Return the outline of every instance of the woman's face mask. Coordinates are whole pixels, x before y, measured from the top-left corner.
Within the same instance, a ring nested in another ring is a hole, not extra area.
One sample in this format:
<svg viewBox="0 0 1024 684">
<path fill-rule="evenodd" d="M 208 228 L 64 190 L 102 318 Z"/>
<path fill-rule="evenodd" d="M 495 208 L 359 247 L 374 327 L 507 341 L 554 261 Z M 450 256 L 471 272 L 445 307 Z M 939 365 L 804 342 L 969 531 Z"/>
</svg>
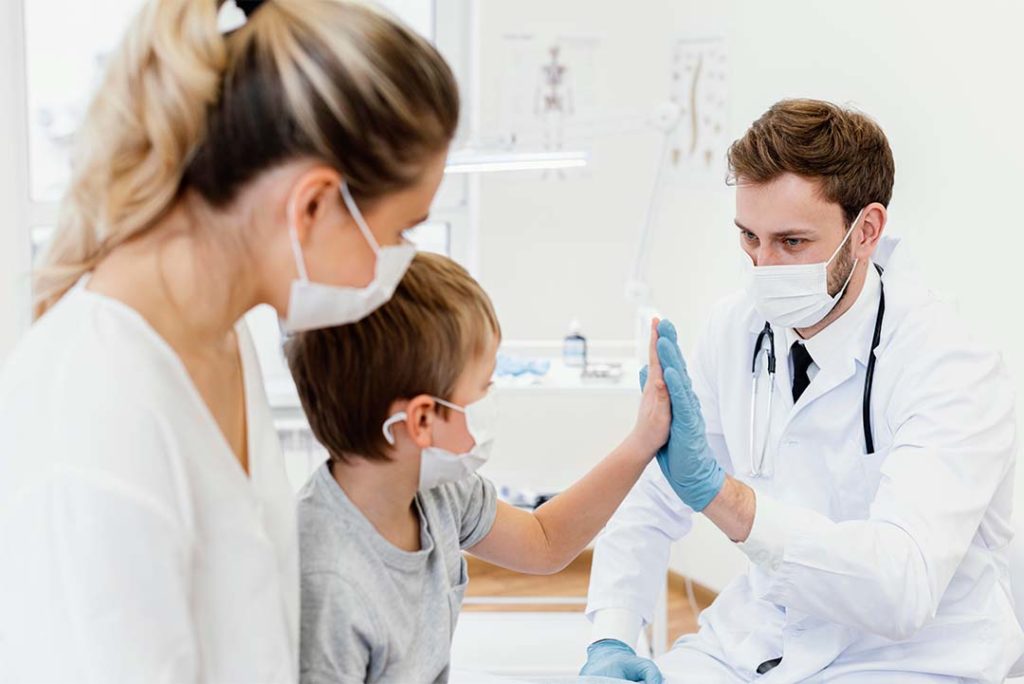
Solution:
<svg viewBox="0 0 1024 684">
<path fill-rule="evenodd" d="M 301 246 L 294 226 L 290 227 L 289 235 L 296 266 L 299 277 L 292 282 L 287 314 L 281 324 L 285 332 L 290 333 L 341 325 L 358 321 L 371 313 L 390 299 L 413 259 L 416 249 L 410 244 L 380 247 L 346 185 L 343 181 L 340 190 L 345 204 L 363 236 L 375 254 L 376 262 L 373 280 L 363 288 L 333 286 L 311 282 L 308 277 Z"/>
</svg>

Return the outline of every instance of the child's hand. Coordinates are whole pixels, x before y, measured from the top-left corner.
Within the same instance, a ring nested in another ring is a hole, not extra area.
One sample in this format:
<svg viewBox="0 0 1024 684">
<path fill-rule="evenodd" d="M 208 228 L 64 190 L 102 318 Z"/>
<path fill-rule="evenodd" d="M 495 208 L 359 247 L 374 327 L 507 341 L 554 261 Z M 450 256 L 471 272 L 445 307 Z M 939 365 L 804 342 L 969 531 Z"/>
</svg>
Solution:
<svg viewBox="0 0 1024 684">
<path fill-rule="evenodd" d="M 657 351 L 658 332 L 657 328 L 659 321 L 656 317 L 652 320 L 649 350 L 649 360 L 645 380 L 641 371 L 643 390 L 641 402 L 636 423 L 630 438 L 637 446 L 646 459 L 652 458 L 655 452 L 667 442 L 671 420 L 671 405 Z"/>
</svg>

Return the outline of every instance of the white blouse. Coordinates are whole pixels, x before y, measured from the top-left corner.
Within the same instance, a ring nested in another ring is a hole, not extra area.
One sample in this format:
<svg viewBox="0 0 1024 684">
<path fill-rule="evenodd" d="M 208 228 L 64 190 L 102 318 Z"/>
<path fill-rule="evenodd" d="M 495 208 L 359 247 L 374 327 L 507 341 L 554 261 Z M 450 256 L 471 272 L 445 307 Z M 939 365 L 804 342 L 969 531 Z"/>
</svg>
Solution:
<svg viewBox="0 0 1024 684">
<path fill-rule="evenodd" d="M 298 565 L 294 503 L 252 342 L 244 323 L 238 324 L 246 399 L 250 477 L 246 475 L 176 354 L 135 310 L 78 285 L 26 334 L 0 374 L 0 682 L 292 682 L 297 679 Z"/>
</svg>

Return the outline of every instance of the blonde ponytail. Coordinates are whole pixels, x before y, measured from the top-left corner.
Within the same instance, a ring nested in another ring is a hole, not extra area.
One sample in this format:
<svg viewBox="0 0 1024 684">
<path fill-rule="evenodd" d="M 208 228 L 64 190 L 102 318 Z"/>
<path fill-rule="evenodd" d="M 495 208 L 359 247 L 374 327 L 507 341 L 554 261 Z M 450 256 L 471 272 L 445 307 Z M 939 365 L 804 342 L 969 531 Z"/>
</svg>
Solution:
<svg viewBox="0 0 1024 684">
<path fill-rule="evenodd" d="M 147 4 L 131 24 L 78 133 L 72 164 L 72 181 L 61 207 L 58 227 L 35 278 L 36 316 L 41 315 L 114 247 L 147 230 L 168 208 L 174 199 L 187 158 L 203 133 L 207 109 L 216 99 L 227 52 L 223 37 L 217 29 L 217 0 L 160 0 Z"/>
<path fill-rule="evenodd" d="M 414 183 L 428 158 L 448 145 L 458 124 L 459 94 L 451 70 L 433 46 L 393 18 L 361 2 L 346 0 L 265 0 L 242 27 L 225 36 L 218 30 L 217 15 L 222 0 L 150 0 L 130 27 L 79 132 L 70 189 L 64 201 L 58 228 L 35 278 L 36 316 L 41 315 L 117 246 L 151 228 L 171 208 L 183 190 L 192 190 L 212 207 L 224 207 L 262 171 L 293 158 L 314 157 L 340 170 L 357 199 L 373 198 Z"/>
</svg>

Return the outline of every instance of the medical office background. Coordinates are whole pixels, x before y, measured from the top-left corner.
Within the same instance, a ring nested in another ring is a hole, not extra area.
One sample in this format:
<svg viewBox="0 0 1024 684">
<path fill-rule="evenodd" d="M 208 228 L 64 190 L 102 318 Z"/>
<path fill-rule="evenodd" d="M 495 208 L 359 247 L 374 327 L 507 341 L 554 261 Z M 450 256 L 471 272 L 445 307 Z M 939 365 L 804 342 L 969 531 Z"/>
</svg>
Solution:
<svg viewBox="0 0 1024 684">
<path fill-rule="evenodd" d="M 732 192 L 725 184 L 725 148 L 772 103 L 784 97 L 816 97 L 856 106 L 877 119 L 890 138 L 898 167 L 888 233 L 904 238 L 906 252 L 934 288 L 957 301 L 963 318 L 977 335 L 1002 351 L 1024 397 L 1024 325 L 1020 299 L 1024 229 L 1020 197 L 1024 194 L 1024 4 L 1005 0 L 971 2 L 791 0 L 639 0 L 628 3 L 567 0 L 392 0 L 384 3 L 437 43 L 457 73 L 466 108 L 447 175 L 429 223 L 416 231 L 421 248 L 445 252 L 471 269 L 492 296 L 504 328 L 503 356 L 550 364 L 546 375 L 499 378 L 502 419 L 495 455 L 483 472 L 511 492 L 553 493 L 568 484 L 617 443 L 633 422 L 640 322 L 654 310 L 676 322 L 685 349 L 691 349 L 716 300 L 738 287 L 740 271 Z M 111 50 L 139 0 L 0 0 L 0 317 L 0 362 L 30 325 L 30 264 L 46 243 L 67 177 L 67 148 L 106 53 Z M 279 334 L 271 311 L 250 314 L 291 473 L 298 486 L 321 455 L 308 437 L 277 347 Z M 724 538 L 699 521 L 695 533 L 674 548 L 671 568 L 714 590 L 721 589 L 746 563 Z M 562 362 L 563 340 L 575 321 L 588 341 L 589 354 L 611 377 L 585 378 Z M 1018 469 L 1017 504 L 1024 510 L 1024 469 Z"/>
</svg>

